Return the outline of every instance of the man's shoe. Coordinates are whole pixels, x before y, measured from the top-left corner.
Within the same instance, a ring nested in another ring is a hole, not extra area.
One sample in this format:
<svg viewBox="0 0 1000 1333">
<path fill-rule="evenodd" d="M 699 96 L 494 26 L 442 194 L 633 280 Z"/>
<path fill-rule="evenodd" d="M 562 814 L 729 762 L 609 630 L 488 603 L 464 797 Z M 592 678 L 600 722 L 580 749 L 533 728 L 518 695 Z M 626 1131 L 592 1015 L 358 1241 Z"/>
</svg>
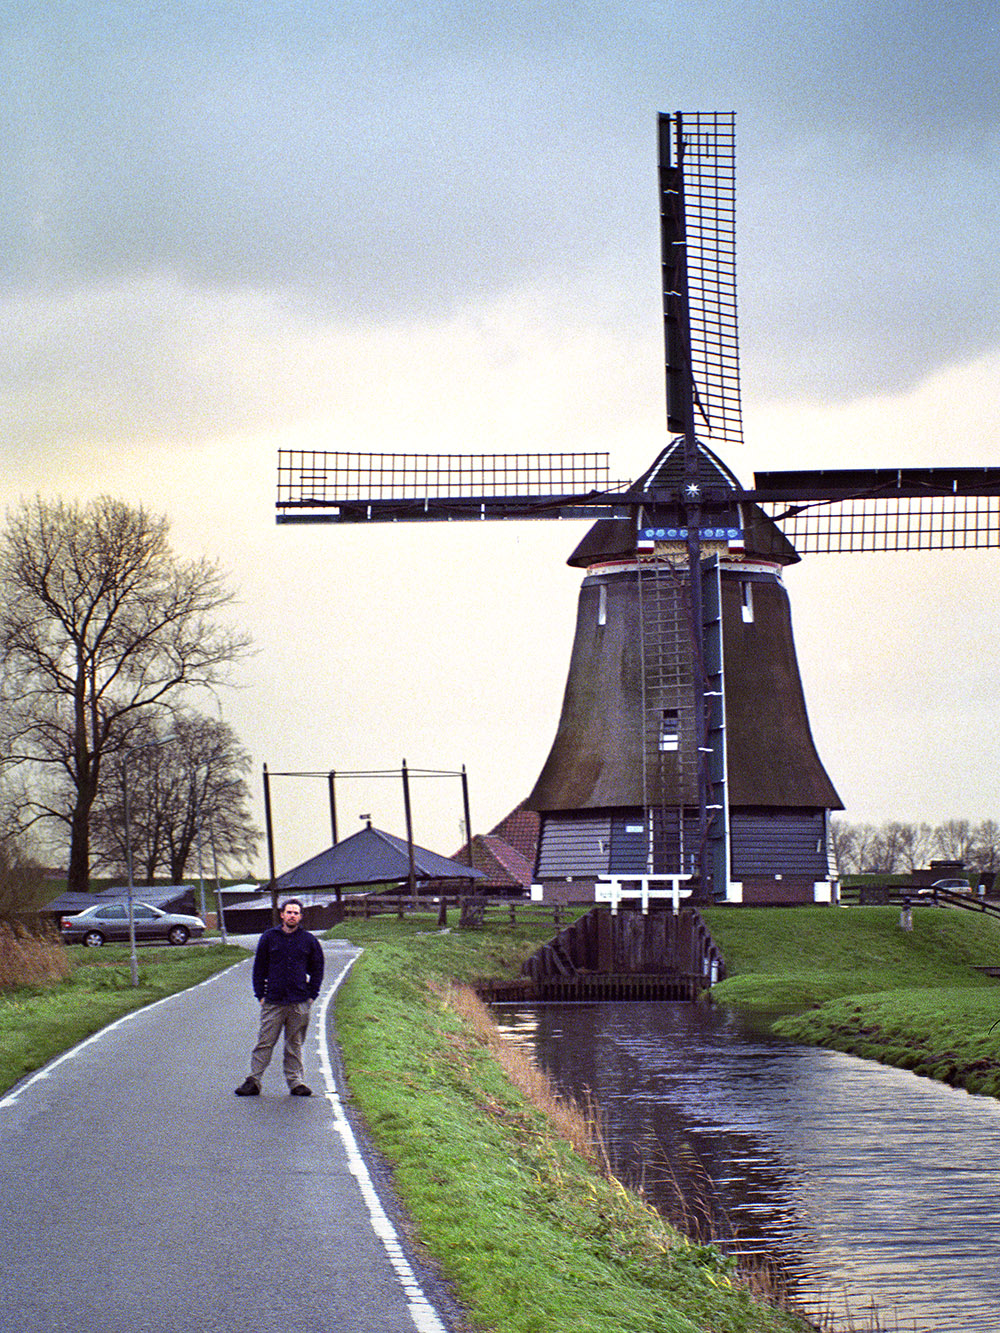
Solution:
<svg viewBox="0 0 1000 1333">
<path fill-rule="evenodd" d="M 306 1084 L 300 1084 L 290 1088 L 290 1095 L 304 1097 L 312 1095 L 311 1089 Z"/>
<path fill-rule="evenodd" d="M 248 1077 L 239 1087 L 235 1089 L 235 1095 L 240 1096 L 257 1096 L 261 1093 L 258 1085 L 252 1078 Z"/>
</svg>

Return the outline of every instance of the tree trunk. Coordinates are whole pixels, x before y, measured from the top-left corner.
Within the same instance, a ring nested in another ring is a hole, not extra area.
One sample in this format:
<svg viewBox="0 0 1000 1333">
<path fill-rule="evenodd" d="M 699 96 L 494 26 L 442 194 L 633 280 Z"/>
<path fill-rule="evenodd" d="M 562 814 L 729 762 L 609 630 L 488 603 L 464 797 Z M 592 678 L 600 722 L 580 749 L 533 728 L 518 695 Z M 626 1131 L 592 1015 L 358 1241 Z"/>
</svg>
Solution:
<svg viewBox="0 0 1000 1333">
<path fill-rule="evenodd" d="M 69 861 L 67 875 L 67 890 L 78 892 L 89 892 L 89 812 L 92 799 L 85 796 L 82 792 L 78 792 L 72 813 Z"/>
</svg>

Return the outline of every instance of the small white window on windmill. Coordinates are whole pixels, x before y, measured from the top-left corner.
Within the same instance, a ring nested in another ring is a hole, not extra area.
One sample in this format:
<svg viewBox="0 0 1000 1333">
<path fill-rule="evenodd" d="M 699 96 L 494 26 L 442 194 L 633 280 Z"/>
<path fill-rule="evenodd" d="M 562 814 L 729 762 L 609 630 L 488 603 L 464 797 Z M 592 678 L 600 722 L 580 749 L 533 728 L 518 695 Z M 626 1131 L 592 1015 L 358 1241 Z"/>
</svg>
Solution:
<svg viewBox="0 0 1000 1333">
<path fill-rule="evenodd" d="M 740 586 L 741 590 L 741 609 L 742 621 L 745 623 L 753 623 L 754 619 L 753 594 L 753 584 L 748 580 L 741 580 Z"/>
<path fill-rule="evenodd" d="M 660 752 L 679 751 L 679 714 L 677 710 L 671 710 L 663 709 L 661 716 L 659 746 Z"/>
</svg>

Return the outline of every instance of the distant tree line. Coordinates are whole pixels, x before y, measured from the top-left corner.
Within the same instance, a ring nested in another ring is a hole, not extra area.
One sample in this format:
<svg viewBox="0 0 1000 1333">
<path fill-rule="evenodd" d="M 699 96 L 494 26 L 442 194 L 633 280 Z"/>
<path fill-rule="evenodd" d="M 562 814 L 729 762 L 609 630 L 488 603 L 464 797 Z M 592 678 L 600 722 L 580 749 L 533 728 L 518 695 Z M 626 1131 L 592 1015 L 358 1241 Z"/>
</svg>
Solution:
<svg viewBox="0 0 1000 1333">
<path fill-rule="evenodd" d="M 970 870 L 994 874 L 1000 871 L 1000 823 L 990 819 L 975 823 L 966 819 L 952 819 L 937 825 L 891 821 L 878 825 L 863 823 L 855 824 L 836 817 L 830 821 L 832 846 L 838 875 L 870 872 L 903 873 L 925 867 L 935 860 L 957 861 Z"/>
</svg>

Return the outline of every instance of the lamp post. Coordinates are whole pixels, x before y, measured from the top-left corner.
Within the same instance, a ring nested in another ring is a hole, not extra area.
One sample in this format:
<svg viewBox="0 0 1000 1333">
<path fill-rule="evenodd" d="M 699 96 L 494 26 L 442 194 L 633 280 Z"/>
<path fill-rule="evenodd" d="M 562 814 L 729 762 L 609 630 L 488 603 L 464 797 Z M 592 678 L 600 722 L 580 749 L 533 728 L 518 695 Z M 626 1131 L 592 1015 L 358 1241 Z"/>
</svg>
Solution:
<svg viewBox="0 0 1000 1333">
<path fill-rule="evenodd" d="M 133 865 L 131 831 L 131 817 L 127 771 L 127 751 L 122 760 L 121 769 L 123 786 L 127 874 L 127 898 L 130 954 L 129 958 L 130 966 L 131 985 L 135 988 L 139 983 L 135 931 Z"/>
<path fill-rule="evenodd" d="M 121 758 L 121 771 L 123 790 L 127 875 L 127 898 L 130 956 L 130 970 L 131 984 L 134 988 L 139 986 L 138 964 L 135 929 L 133 857 L 131 831 L 131 815 L 128 780 L 128 762 L 130 751 L 126 749 Z M 175 739 L 174 735 L 160 739 L 147 741 L 137 749 L 146 750 L 163 745 Z"/>
<path fill-rule="evenodd" d="M 213 859 L 213 870 L 216 888 L 216 900 L 221 939 L 223 946 L 228 943 L 225 921 L 223 900 L 216 847 L 214 836 L 214 824 L 210 821 L 209 825 L 210 843 Z"/>
</svg>

